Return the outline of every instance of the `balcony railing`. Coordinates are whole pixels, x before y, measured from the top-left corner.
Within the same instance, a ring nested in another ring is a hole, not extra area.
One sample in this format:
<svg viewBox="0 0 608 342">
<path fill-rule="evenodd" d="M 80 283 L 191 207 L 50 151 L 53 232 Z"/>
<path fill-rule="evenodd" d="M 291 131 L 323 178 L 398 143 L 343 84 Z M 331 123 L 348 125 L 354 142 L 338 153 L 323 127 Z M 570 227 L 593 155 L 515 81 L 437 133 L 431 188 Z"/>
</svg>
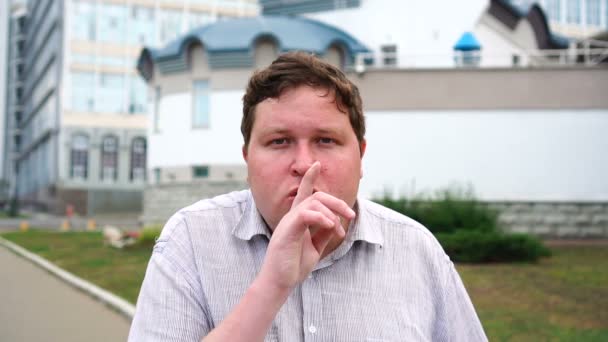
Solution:
<svg viewBox="0 0 608 342">
<path fill-rule="evenodd" d="M 518 53 L 493 53 L 485 51 L 456 51 L 446 54 L 427 53 L 413 54 L 402 54 L 385 52 L 379 53 L 364 53 L 356 55 L 353 67 L 356 72 L 363 72 L 369 68 L 378 69 L 388 69 L 392 68 L 403 69 L 466 68 L 492 68 L 543 67 L 596 66 L 600 64 L 608 65 L 608 42 L 587 40 L 580 42 L 571 48 L 559 50 L 529 50 Z"/>
</svg>

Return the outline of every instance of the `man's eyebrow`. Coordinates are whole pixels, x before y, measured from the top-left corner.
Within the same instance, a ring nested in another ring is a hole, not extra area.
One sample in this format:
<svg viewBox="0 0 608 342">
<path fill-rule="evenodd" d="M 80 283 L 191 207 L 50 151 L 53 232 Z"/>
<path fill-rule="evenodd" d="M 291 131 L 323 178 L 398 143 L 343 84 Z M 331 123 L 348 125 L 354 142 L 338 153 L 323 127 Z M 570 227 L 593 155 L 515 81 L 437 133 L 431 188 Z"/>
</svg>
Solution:
<svg viewBox="0 0 608 342">
<path fill-rule="evenodd" d="M 278 127 L 267 127 L 269 128 L 262 129 L 261 135 L 263 136 L 273 134 L 289 134 L 290 132 L 290 130 L 284 128 Z"/>
</svg>

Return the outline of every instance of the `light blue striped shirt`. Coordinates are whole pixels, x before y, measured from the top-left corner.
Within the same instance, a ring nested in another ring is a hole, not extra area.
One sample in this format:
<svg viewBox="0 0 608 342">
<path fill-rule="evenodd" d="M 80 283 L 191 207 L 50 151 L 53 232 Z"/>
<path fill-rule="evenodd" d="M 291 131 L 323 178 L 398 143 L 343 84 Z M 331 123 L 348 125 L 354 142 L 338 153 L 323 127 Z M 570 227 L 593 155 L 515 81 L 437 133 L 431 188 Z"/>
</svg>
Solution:
<svg viewBox="0 0 608 342">
<path fill-rule="evenodd" d="M 419 223 L 370 201 L 358 199 L 357 218 L 351 222 L 344 242 L 317 265 L 309 277 L 293 291 L 277 315 L 266 337 L 266 341 L 487 341 L 482 327 L 460 278 L 452 263 L 432 234 Z M 154 248 L 138 300 L 129 338 L 130 341 L 199 341 L 231 312 L 260 270 L 271 235 L 253 201 L 250 191 L 244 190 L 201 201 L 181 210 L 168 221 Z"/>
</svg>

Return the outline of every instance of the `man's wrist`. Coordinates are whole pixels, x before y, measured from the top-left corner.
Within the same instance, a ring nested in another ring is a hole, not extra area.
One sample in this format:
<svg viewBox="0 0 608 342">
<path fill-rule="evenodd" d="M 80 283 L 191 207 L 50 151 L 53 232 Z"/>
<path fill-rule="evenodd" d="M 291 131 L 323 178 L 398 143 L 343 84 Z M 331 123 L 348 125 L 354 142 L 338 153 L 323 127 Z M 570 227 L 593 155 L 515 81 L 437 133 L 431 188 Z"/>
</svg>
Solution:
<svg viewBox="0 0 608 342">
<path fill-rule="evenodd" d="M 260 273 L 251 285 L 250 290 L 258 296 L 262 297 L 266 301 L 270 303 L 277 303 L 279 307 L 286 301 L 293 289 L 293 287 L 282 286 L 273 281 L 272 277 L 264 272 L 260 272 Z"/>
</svg>

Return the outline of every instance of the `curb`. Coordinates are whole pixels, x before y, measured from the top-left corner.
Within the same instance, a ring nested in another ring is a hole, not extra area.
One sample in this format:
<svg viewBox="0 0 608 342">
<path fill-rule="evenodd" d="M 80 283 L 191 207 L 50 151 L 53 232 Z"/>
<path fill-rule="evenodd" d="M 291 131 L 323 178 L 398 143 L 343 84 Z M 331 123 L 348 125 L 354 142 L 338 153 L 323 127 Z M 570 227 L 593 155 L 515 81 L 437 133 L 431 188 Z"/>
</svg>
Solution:
<svg viewBox="0 0 608 342">
<path fill-rule="evenodd" d="M 123 299 L 67 271 L 62 269 L 45 259 L 1 237 L 0 238 L 0 245 L 4 246 L 16 254 L 24 258 L 72 286 L 90 296 L 100 301 L 126 318 L 132 321 L 135 311 L 135 306 Z"/>
</svg>

